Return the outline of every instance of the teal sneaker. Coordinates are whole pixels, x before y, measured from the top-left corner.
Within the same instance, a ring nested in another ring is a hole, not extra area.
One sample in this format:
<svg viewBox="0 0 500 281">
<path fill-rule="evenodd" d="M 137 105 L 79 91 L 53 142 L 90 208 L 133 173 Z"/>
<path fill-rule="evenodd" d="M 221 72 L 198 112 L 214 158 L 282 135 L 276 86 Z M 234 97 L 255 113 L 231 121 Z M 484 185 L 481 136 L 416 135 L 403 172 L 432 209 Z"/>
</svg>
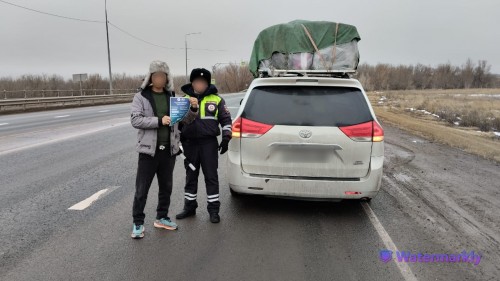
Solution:
<svg viewBox="0 0 500 281">
<path fill-rule="evenodd" d="M 168 218 L 162 218 L 154 222 L 154 227 L 159 228 L 161 228 L 169 230 L 177 230 L 178 227 L 177 224 L 171 221 L 170 218 L 166 217 Z"/>
<path fill-rule="evenodd" d="M 144 237 L 144 229 L 145 229 L 143 225 L 139 225 L 133 224 L 133 230 L 131 236 L 134 239 L 140 239 Z"/>
</svg>

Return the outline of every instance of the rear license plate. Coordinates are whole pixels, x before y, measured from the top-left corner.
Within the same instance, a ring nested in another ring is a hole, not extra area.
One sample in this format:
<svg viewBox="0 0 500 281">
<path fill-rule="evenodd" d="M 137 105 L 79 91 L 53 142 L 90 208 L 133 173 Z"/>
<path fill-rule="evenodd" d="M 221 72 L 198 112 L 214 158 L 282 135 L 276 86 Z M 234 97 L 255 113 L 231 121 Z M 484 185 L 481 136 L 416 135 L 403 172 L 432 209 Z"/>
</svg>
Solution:
<svg viewBox="0 0 500 281">
<path fill-rule="evenodd" d="M 294 163 L 325 163 L 329 161 L 331 153 L 325 150 L 315 149 L 306 149 L 292 150 L 288 149 L 279 151 L 281 161 L 285 162 Z"/>
</svg>

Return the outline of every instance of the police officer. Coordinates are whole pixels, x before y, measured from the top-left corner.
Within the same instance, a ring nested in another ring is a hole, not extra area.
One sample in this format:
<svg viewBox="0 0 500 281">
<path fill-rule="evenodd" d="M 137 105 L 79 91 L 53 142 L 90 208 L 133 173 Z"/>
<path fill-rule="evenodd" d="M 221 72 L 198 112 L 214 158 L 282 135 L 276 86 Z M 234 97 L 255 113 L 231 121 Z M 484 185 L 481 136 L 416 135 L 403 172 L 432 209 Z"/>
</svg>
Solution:
<svg viewBox="0 0 500 281">
<path fill-rule="evenodd" d="M 185 164 L 186 170 L 185 202 L 183 211 L 176 216 L 177 219 L 183 219 L 195 215 L 198 206 L 197 201 L 198 180 L 200 165 L 204 175 L 207 195 L 207 207 L 210 217 L 211 223 L 220 223 L 219 211 L 220 207 L 219 194 L 219 184 L 217 171 L 218 167 L 218 154 L 224 154 L 228 149 L 228 144 L 231 138 L 232 133 L 231 129 L 232 125 L 231 117 L 223 98 L 217 95 L 218 90 L 215 86 L 211 84 L 211 74 L 208 70 L 201 68 L 197 68 L 192 71 L 190 77 L 190 84 L 185 85 L 180 89 L 190 98 L 194 97 L 198 99 L 199 109 L 199 113 L 195 121 L 189 124 L 183 124 L 181 130 L 181 139 L 186 158 Z M 222 127 L 222 140 L 219 145 L 217 138 L 221 133 L 220 127 Z M 194 165 L 195 171 L 189 167 L 189 163 Z"/>
</svg>

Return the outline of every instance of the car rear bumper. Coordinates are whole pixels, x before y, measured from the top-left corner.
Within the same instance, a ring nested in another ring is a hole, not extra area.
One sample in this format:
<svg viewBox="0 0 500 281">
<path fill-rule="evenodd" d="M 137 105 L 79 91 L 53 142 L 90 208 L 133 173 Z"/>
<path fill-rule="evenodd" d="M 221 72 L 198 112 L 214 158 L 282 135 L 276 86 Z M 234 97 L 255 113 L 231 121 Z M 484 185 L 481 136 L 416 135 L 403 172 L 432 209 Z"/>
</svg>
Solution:
<svg viewBox="0 0 500 281">
<path fill-rule="evenodd" d="M 300 179 L 272 177 L 267 178 L 264 176 L 253 176 L 242 171 L 239 159 L 239 152 L 229 152 L 228 163 L 229 167 L 228 174 L 229 187 L 234 191 L 238 193 L 271 196 L 310 199 L 322 199 L 326 200 L 337 199 L 351 199 L 372 198 L 376 196 L 380 188 L 382 176 L 384 157 L 372 157 L 369 172 L 365 177 L 361 178 L 357 181 Z M 356 192 L 359 194 L 346 194 L 346 192 Z"/>
</svg>

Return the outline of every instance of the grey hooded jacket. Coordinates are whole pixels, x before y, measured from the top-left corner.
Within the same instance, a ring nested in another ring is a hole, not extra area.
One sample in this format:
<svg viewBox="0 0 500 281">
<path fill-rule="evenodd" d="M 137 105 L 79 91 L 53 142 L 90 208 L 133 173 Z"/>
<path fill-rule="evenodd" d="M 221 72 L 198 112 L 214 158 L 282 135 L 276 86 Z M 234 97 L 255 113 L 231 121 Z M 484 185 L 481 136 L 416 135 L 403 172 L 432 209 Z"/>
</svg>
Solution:
<svg viewBox="0 0 500 281">
<path fill-rule="evenodd" d="M 135 95 L 131 107 L 131 123 L 134 128 L 138 129 L 136 149 L 138 153 L 144 153 L 154 157 L 157 144 L 157 129 L 162 126 L 161 117 L 157 117 L 155 110 L 154 101 L 150 88 L 149 87 Z M 180 137 L 180 131 L 178 127 L 179 123 L 178 123 L 171 127 L 170 142 L 170 149 L 171 155 L 175 155 L 179 153 Z M 189 124 L 193 122 L 198 115 L 198 111 L 194 111 L 190 109 L 187 114 L 181 122 L 182 123 Z M 176 96 L 174 92 L 168 91 L 167 92 L 172 97 Z"/>
</svg>

